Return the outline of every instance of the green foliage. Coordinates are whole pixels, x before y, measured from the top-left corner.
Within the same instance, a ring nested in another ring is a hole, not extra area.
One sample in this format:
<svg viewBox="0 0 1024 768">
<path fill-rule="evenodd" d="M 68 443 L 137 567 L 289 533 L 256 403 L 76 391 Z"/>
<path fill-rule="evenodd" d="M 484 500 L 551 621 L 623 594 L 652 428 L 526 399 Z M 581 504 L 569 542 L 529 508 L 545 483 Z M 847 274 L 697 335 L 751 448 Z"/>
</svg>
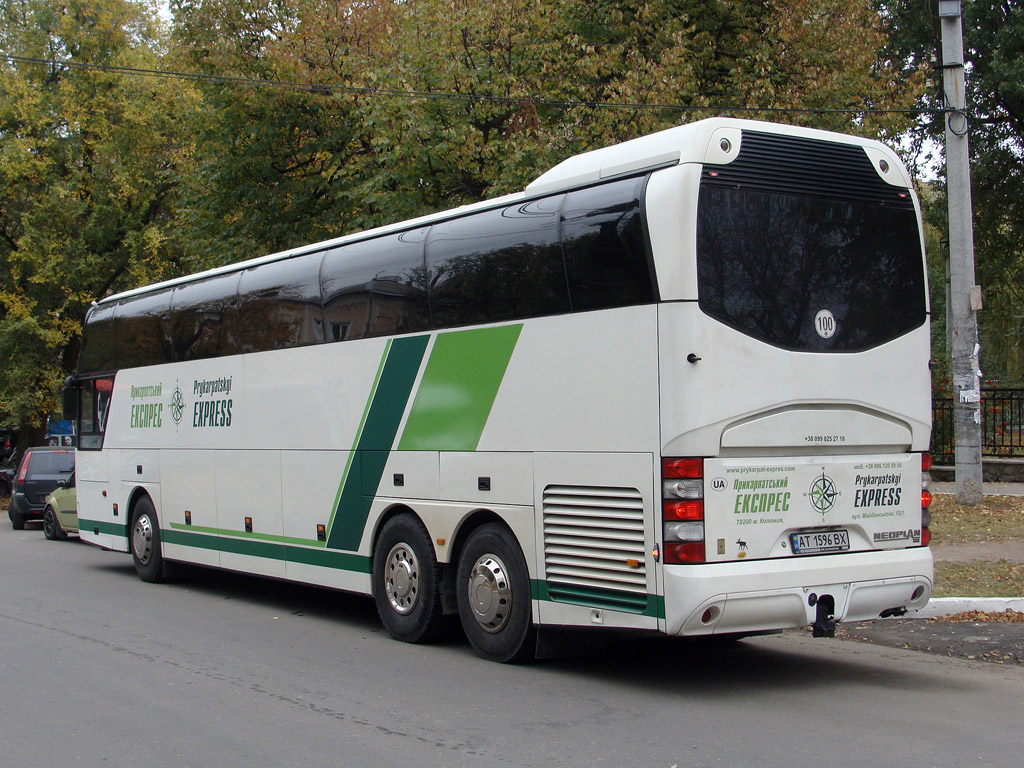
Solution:
<svg viewBox="0 0 1024 768">
<path fill-rule="evenodd" d="M 162 34 L 151 8 L 119 0 L 81 0 L 61 3 L 48 0 L 1 0 L 0 46 L 7 54 L 61 62 L 46 64 L 22 60 L 10 61 L 0 69 L 0 348 L 0 418 L 6 423 L 39 427 L 56 408 L 58 384 L 76 363 L 82 319 L 90 303 L 110 292 L 153 280 L 175 270 L 176 253 L 165 234 L 181 148 L 173 139 L 177 89 L 166 82 L 129 78 L 108 71 L 71 69 L 74 64 L 151 67 L 157 63 Z"/>
<path fill-rule="evenodd" d="M 204 100 L 190 119 L 199 129 L 197 173 L 185 193 L 190 249 L 207 264 L 218 264 L 521 189 L 542 170 L 573 154 L 720 112 L 722 105 L 739 107 L 735 115 L 778 119 L 871 135 L 895 136 L 908 127 L 908 118 L 901 114 L 781 113 L 768 110 L 856 108 L 866 105 L 898 109 L 912 107 L 923 83 L 920 76 L 879 59 L 886 35 L 869 1 L 797 0 L 719 2 L 715 0 L 553 0 L 540 4 L 527 0 L 407 0 L 403 2 L 177 0 L 173 55 L 185 68 L 260 81 L 342 87 L 356 92 L 204 86 Z M 669 105 L 709 107 L 707 112 L 660 108 Z"/>
<path fill-rule="evenodd" d="M 361 181 L 359 157 L 367 152 L 365 129 L 353 105 L 314 88 L 274 88 L 211 84 L 187 113 L 197 146 L 195 171 L 186 181 L 180 235 L 198 266 L 219 265 L 318 240 L 352 228 L 348 221 L 359 213 L 355 188 Z M 172 5 L 178 19 L 170 64 L 187 70 L 266 83 L 337 83 L 347 81 L 351 49 L 362 44 L 358 19 L 363 3 L 331 3 L 312 0 L 241 2 L 230 0 L 181 0 Z"/>
<path fill-rule="evenodd" d="M 963 3 L 964 58 L 967 63 L 967 106 L 970 123 L 969 143 L 971 158 L 976 280 L 983 287 L 984 307 L 978 316 L 982 364 L 986 379 L 1017 385 L 1024 383 L 1024 316 L 1018 308 L 1024 303 L 1024 6 L 1017 0 L 974 0 Z M 894 59 L 910 62 L 942 61 L 936 0 L 930 0 L 922 14 L 922 4 L 913 0 L 881 2 L 892 28 L 888 54 Z M 925 158 L 926 136 L 941 147 L 945 122 L 941 115 L 920 124 L 916 144 Z M 925 198 L 925 218 L 945 232 L 945 193 Z M 924 102 L 937 109 L 943 106 L 941 72 L 936 66 Z M 937 314 L 944 310 L 944 297 L 933 308 Z M 947 259 L 945 241 L 938 256 Z"/>
</svg>

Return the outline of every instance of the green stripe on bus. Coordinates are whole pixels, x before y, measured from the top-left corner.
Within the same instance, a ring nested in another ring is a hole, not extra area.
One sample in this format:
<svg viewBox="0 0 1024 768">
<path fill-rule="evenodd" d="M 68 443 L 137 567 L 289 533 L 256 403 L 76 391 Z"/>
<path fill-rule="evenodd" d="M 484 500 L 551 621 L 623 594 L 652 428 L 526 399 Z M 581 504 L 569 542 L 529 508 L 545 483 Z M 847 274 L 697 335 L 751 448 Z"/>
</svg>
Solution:
<svg viewBox="0 0 1024 768">
<path fill-rule="evenodd" d="M 476 329 L 439 334 L 436 338 L 399 445 L 398 450 L 430 450 L 475 451 L 522 329 L 521 324 L 491 328 Z"/>
<path fill-rule="evenodd" d="M 208 534 L 218 536 L 229 536 L 246 539 L 260 540 L 279 544 L 305 546 L 322 547 L 324 543 L 315 539 L 295 537 L 288 537 L 279 535 L 241 531 L 233 529 L 224 529 L 212 527 L 190 525 L 172 522 L 168 525 L 173 530 L 190 533 Z"/>
<path fill-rule="evenodd" d="M 429 335 L 393 339 L 370 403 L 348 474 L 345 478 L 328 534 L 327 548 L 351 551 L 357 549 L 369 514 L 369 510 L 404 413 L 429 340 Z M 371 490 L 364 496 L 364 488 Z"/>
<path fill-rule="evenodd" d="M 128 538 L 129 524 L 122 524 L 91 520 L 80 518 L 78 519 L 79 530 L 90 531 L 94 534 L 102 534 L 111 535 L 127 539 Z"/>
<path fill-rule="evenodd" d="M 341 478 L 328 521 L 327 528 L 328 532 L 332 529 L 346 481 L 353 469 L 353 465 L 356 461 L 359 442 L 363 432 L 372 403 L 391 349 L 392 340 L 388 340 L 385 345 L 384 352 L 381 358 L 359 425 Z M 326 541 L 320 545 L 326 546 Z"/>
<path fill-rule="evenodd" d="M 531 584 L 533 599 L 551 602 L 565 603 L 630 613 L 664 619 L 664 599 L 656 595 L 603 589 L 539 580 L 533 580 Z"/>
<path fill-rule="evenodd" d="M 366 574 L 370 573 L 370 558 L 354 554 L 328 551 L 321 549 L 284 545 L 256 539 L 238 538 L 172 529 L 165 529 L 160 532 L 164 542 L 177 545 L 269 559 L 317 566 Z"/>
</svg>

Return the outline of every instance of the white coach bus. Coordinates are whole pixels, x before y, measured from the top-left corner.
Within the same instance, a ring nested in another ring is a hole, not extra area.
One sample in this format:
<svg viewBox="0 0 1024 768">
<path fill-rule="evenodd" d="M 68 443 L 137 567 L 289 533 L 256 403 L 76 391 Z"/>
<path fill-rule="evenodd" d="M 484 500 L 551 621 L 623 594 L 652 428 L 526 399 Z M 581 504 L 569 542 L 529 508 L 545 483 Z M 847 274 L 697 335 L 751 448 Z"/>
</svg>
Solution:
<svg viewBox="0 0 1024 768">
<path fill-rule="evenodd" d="M 932 594 L 927 478 L 930 423 L 929 318 L 921 219 L 909 178 L 898 157 L 878 142 L 825 132 L 732 119 L 709 119 L 570 158 L 513 195 L 111 296 L 90 308 L 78 370 L 65 388 L 65 406 L 78 420 L 77 482 L 81 537 L 99 547 L 130 552 L 143 580 L 160 580 L 167 560 L 194 563 L 373 595 L 385 628 L 397 639 L 414 642 L 435 638 L 446 614 L 458 614 L 471 645 L 485 659 L 520 661 L 564 628 L 646 630 L 675 635 L 741 635 L 812 624 L 816 635 L 831 635 L 837 621 L 865 620 L 921 608 Z"/>
</svg>

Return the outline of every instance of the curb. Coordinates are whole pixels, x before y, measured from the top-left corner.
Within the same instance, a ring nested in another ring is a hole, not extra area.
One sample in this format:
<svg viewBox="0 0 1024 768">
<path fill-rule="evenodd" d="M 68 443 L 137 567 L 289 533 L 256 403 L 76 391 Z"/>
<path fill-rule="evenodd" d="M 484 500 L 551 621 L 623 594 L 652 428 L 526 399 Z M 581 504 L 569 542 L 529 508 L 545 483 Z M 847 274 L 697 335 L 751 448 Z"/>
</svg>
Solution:
<svg viewBox="0 0 1024 768">
<path fill-rule="evenodd" d="M 1002 598 L 984 598 L 949 597 L 945 598 L 933 598 L 923 609 L 909 611 L 903 618 L 937 618 L 962 613 L 968 611 L 978 611 L 988 613 L 1004 612 L 1008 610 L 1024 612 L 1024 597 Z"/>
</svg>

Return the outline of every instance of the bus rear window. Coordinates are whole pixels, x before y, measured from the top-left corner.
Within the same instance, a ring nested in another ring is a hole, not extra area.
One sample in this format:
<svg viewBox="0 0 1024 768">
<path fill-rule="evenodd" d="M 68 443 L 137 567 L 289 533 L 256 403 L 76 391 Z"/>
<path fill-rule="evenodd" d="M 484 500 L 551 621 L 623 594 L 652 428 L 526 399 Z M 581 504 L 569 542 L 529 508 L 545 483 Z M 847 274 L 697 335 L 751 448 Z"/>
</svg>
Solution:
<svg viewBox="0 0 1024 768">
<path fill-rule="evenodd" d="M 859 351 L 891 341 L 924 324 L 926 317 L 924 266 L 914 207 L 814 197 L 759 189 L 734 189 L 702 184 L 698 203 L 697 254 L 699 306 L 704 313 L 749 336 L 785 349 L 815 351 Z"/>
</svg>

